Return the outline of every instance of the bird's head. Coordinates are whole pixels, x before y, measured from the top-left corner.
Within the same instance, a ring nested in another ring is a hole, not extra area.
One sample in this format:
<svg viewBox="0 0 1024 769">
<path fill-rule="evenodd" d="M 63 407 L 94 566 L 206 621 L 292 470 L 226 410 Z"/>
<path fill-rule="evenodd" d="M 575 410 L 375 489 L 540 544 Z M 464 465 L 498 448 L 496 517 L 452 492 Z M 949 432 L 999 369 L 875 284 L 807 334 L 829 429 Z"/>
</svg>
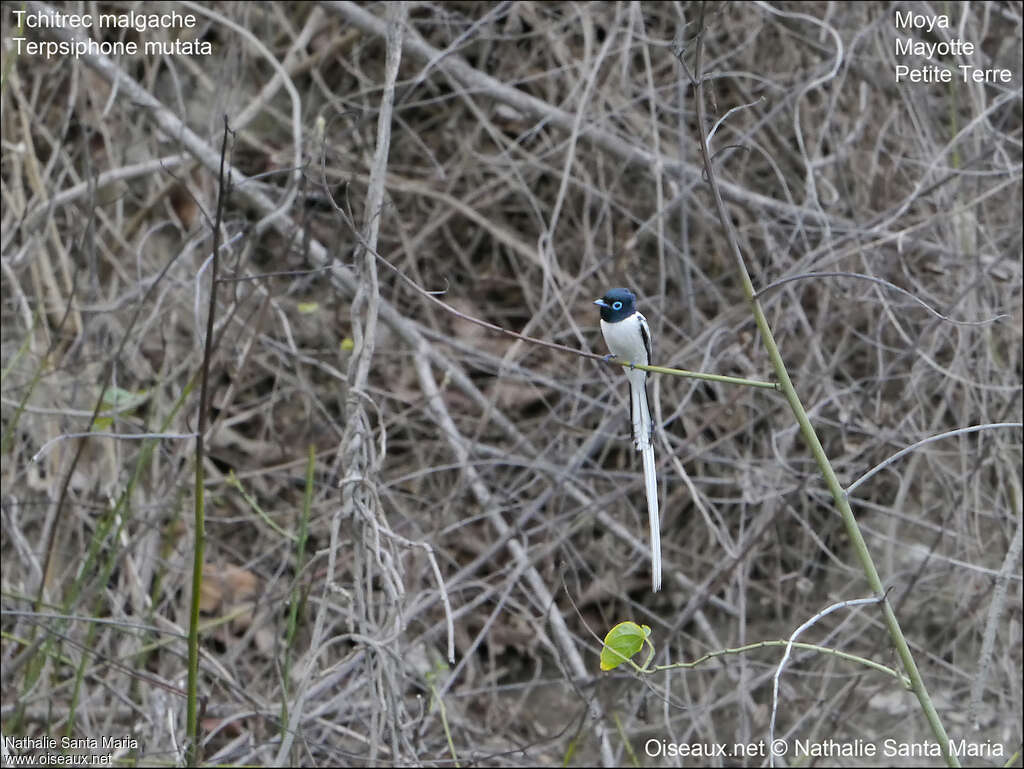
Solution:
<svg viewBox="0 0 1024 769">
<path fill-rule="evenodd" d="M 636 297 L 628 288 L 613 288 L 606 292 L 603 297 L 593 302 L 600 307 L 601 320 L 611 323 L 616 322 L 627 317 L 636 311 Z"/>
</svg>

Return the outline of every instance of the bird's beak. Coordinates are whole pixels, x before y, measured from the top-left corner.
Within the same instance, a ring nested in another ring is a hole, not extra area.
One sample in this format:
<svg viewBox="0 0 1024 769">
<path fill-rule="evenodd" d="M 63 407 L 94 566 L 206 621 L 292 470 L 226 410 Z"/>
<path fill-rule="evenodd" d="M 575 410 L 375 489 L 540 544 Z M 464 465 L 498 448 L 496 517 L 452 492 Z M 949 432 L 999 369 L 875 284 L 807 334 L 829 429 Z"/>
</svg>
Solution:
<svg viewBox="0 0 1024 769">
<path fill-rule="evenodd" d="M 593 304 L 603 307 L 608 307 L 607 303 L 603 299 L 598 299 L 593 302 Z"/>
</svg>

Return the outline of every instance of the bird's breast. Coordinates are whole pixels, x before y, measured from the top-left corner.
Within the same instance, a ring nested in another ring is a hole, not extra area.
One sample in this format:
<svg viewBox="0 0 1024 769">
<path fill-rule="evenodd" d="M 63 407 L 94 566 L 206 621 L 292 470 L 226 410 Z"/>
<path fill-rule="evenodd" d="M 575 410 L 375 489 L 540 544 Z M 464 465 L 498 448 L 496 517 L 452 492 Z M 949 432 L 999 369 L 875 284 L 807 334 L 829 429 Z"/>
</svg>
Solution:
<svg viewBox="0 0 1024 769">
<path fill-rule="evenodd" d="M 610 352 L 614 354 L 619 360 L 628 361 L 635 364 L 648 365 L 647 353 L 640 327 L 639 315 L 635 315 L 615 323 L 611 323 L 601 320 L 601 330 Z"/>
</svg>

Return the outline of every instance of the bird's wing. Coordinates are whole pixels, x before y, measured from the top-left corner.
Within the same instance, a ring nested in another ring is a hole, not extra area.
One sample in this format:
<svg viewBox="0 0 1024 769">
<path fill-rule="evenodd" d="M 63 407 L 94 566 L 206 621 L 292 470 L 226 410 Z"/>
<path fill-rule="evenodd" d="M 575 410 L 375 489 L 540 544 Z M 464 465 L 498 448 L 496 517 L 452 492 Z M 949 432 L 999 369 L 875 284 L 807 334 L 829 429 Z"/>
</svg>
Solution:
<svg viewBox="0 0 1024 769">
<path fill-rule="evenodd" d="M 647 360 L 645 365 L 653 365 L 652 344 L 651 333 L 645 317 L 641 314 L 637 312 L 640 330 L 647 356 Z"/>
</svg>

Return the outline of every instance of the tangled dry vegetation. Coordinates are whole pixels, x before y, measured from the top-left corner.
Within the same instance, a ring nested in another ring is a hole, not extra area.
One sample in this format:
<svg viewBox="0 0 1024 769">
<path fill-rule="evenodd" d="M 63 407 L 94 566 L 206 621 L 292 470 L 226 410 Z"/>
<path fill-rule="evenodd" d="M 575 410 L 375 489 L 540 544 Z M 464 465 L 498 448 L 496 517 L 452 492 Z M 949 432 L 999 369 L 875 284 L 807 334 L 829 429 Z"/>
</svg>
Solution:
<svg viewBox="0 0 1024 769">
<path fill-rule="evenodd" d="M 599 636 L 625 618 L 651 625 L 659 665 L 789 634 L 828 604 L 869 594 L 841 521 L 785 402 L 776 392 L 655 376 L 666 589 L 650 594 L 645 508 L 638 461 L 629 439 L 625 382 L 617 367 L 491 332 L 446 310 L 579 350 L 604 353 L 592 300 L 612 285 L 634 288 L 654 332 L 657 364 L 764 380 L 773 376 L 700 169 L 698 132 L 712 130 L 715 167 L 742 252 L 796 387 L 844 486 L 906 446 L 956 428 L 1021 421 L 1021 6 L 1002 2 L 953 7 L 953 30 L 897 32 L 888 4 L 710 4 L 704 9 L 704 68 L 711 125 L 697 126 L 692 80 L 700 5 L 681 3 L 173 4 L 194 14 L 212 57 L 52 58 L 4 55 L 2 99 L 3 735 L 135 738 L 118 756 L 150 765 L 175 762 L 183 746 L 198 392 L 206 331 L 218 155 L 226 115 L 232 186 L 224 208 L 205 486 L 207 536 L 200 685 L 204 761 L 216 764 L 540 764 L 662 761 L 644 753 L 647 739 L 696 744 L 764 743 L 780 648 L 763 648 L 648 677 L 598 671 Z M 947 437 L 910 452 L 855 490 L 853 507 L 944 724 L 954 738 L 1001 745 L 1007 758 L 1021 745 L 1021 430 L 1003 427 Z M 777 735 L 813 741 L 930 740 L 916 700 L 890 676 L 821 652 L 797 651 L 781 680 Z M 895 84 L 895 35 L 972 40 L 978 65 L 1013 68 L 1012 84 Z M 800 639 L 898 667 L 875 606 L 831 613 Z M 404 24 L 385 174 L 376 163 L 390 24 Z M 105 31 L 106 39 L 173 38 L 179 30 Z M 48 441 L 88 430 L 117 436 Z M 60 39 L 61 31 L 29 30 L 34 39 Z M 376 277 L 364 246 L 376 242 Z M 4 6 L 4 44 L 15 32 Z"/>
</svg>

